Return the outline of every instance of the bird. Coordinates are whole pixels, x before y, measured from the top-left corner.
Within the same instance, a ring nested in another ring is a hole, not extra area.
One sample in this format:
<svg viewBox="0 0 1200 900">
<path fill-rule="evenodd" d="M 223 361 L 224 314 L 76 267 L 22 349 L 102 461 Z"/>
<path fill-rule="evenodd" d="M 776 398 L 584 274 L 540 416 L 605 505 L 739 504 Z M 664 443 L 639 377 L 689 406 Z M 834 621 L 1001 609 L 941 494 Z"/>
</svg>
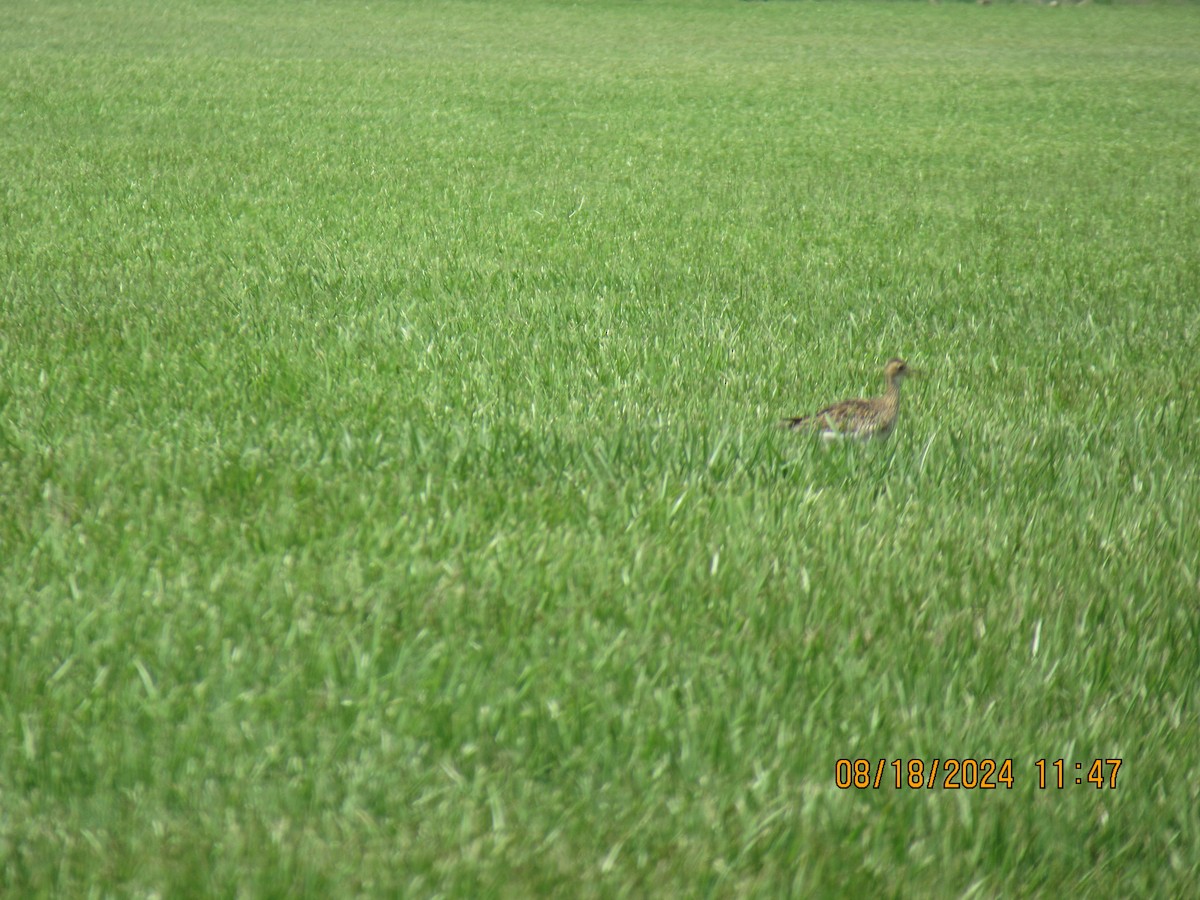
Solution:
<svg viewBox="0 0 1200 900">
<path fill-rule="evenodd" d="M 885 365 L 886 390 L 882 395 L 866 399 L 848 399 L 829 406 L 812 415 L 783 419 L 781 426 L 798 431 L 812 429 L 818 431 L 826 441 L 849 436 L 862 440 L 887 438 L 894 429 L 898 415 L 901 383 L 911 372 L 907 362 L 898 358 L 892 358 Z"/>
</svg>

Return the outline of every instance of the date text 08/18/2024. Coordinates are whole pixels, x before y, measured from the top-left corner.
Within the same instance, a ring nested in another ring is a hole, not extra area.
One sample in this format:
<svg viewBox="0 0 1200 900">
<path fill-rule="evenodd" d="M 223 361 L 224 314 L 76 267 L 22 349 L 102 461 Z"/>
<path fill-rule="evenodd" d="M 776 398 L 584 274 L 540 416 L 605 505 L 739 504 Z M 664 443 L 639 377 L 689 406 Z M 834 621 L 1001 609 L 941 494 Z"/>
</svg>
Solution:
<svg viewBox="0 0 1200 900">
<path fill-rule="evenodd" d="M 968 789 L 993 790 L 1001 787 L 1011 790 L 1019 779 L 1014 773 L 1013 759 L 972 758 L 871 760 L 842 758 L 835 761 L 835 786 L 840 789 L 876 789 L 887 787 L 917 789 Z M 1114 790 L 1117 786 L 1117 774 L 1123 760 L 1118 758 L 1106 758 L 1071 764 L 1062 759 L 1053 760 L 1041 759 L 1034 761 L 1031 768 L 1039 789 L 1062 789 L 1073 785 Z"/>
</svg>

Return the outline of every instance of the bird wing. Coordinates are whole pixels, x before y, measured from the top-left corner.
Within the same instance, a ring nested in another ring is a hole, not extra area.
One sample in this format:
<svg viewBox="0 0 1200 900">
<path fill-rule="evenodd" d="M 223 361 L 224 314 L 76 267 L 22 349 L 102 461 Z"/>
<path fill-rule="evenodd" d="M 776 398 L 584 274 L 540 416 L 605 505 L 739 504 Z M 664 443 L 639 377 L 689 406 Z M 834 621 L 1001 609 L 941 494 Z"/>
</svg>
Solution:
<svg viewBox="0 0 1200 900">
<path fill-rule="evenodd" d="M 855 421 L 873 417 L 874 409 L 868 401 L 861 399 L 853 399 L 840 402 L 827 407 L 812 415 L 796 417 L 784 421 L 785 427 L 795 430 L 810 427 L 834 431 L 841 431 L 851 429 Z"/>
</svg>

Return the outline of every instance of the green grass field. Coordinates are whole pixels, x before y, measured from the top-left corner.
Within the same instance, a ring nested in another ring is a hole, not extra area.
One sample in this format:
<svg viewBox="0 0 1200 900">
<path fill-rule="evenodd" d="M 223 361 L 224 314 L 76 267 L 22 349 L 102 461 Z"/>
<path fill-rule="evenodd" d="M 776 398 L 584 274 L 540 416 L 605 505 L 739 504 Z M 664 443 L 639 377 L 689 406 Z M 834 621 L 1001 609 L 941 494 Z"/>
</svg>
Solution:
<svg viewBox="0 0 1200 900">
<path fill-rule="evenodd" d="M 6 0 L 0 18 L 0 888 L 4 896 L 1025 896 L 1187 896 L 1200 871 L 1200 7 L 929 3 L 541 2 Z M 896 354 L 918 367 L 890 442 L 830 447 L 774 427 L 779 418 L 880 388 L 882 362 Z M 1012 789 L 895 788 L 891 760 L 1012 759 Z M 885 761 L 881 787 L 838 789 L 837 759 Z M 1115 788 L 1073 783 L 1097 759 L 1122 759 Z M 1039 760 L 1065 759 L 1065 787 L 1037 787 Z"/>
</svg>

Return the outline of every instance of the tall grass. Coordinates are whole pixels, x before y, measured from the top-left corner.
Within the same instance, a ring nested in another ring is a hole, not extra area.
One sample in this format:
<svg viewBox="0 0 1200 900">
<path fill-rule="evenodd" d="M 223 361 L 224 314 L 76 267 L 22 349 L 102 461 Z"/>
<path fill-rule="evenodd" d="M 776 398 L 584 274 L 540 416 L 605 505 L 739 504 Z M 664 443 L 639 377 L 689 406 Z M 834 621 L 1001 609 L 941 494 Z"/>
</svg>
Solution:
<svg viewBox="0 0 1200 900">
<path fill-rule="evenodd" d="M 1028 894 L 1182 895 L 1200 878 L 1200 515 L 1195 361 L 1200 357 L 1200 178 L 1194 146 L 1200 107 L 1200 19 L 1194 6 L 1096 7 L 772 3 L 12 2 L 0 16 L 0 891 L 15 894 L 455 895 Z M 900 428 L 887 444 L 825 448 L 773 427 L 776 419 L 879 387 L 882 361 L 895 354 L 926 371 L 906 386 Z M 1012 790 L 837 789 L 836 759 L 1012 758 Z M 1115 790 L 1072 781 L 1095 758 L 1123 759 Z M 1067 760 L 1067 785 L 1039 790 L 1035 760 Z"/>
</svg>

